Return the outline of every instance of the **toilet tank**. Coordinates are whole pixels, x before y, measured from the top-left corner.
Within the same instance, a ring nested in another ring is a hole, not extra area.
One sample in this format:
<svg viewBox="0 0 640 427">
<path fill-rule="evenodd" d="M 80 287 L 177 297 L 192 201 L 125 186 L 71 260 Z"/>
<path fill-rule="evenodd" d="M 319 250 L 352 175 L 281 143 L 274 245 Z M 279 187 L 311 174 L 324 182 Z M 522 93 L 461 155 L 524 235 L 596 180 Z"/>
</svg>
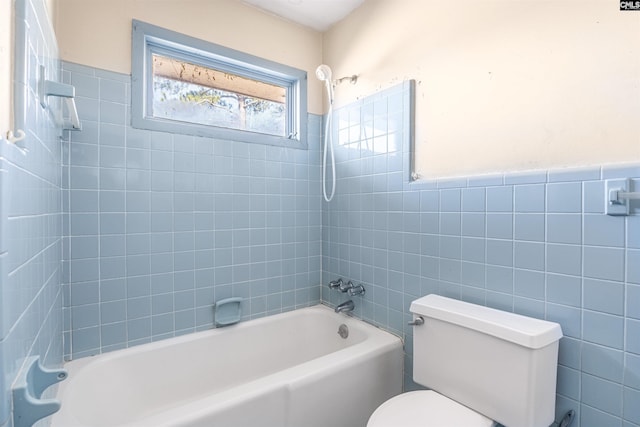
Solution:
<svg viewBox="0 0 640 427">
<path fill-rule="evenodd" d="M 413 366 L 414 381 L 438 392 L 508 427 L 547 427 L 554 422 L 558 344 L 562 334 L 560 325 L 552 322 L 536 319 L 435 295 L 428 295 L 412 302 L 410 309 L 412 313 L 423 318 L 425 323 L 413 328 L 414 343 Z"/>
</svg>

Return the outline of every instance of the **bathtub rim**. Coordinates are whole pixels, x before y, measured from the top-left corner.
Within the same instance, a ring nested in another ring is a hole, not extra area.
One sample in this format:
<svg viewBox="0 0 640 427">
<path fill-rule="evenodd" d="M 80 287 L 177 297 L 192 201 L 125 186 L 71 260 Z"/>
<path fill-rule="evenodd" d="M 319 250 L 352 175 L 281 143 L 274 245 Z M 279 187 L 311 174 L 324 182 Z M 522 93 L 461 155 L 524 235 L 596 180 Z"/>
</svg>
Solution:
<svg viewBox="0 0 640 427">
<path fill-rule="evenodd" d="M 342 317 L 347 322 L 356 321 L 383 333 L 391 335 L 400 340 L 404 349 L 405 342 L 404 338 L 395 332 L 383 328 L 366 320 L 355 316 L 350 313 L 335 313 L 333 308 L 322 302 L 314 305 L 302 307 L 283 312 L 243 321 L 232 325 L 221 327 L 216 327 L 212 326 L 211 328 L 155 341 L 138 344 L 133 346 L 87 356 L 83 356 L 77 359 L 68 360 L 63 363 L 63 368 L 70 372 L 79 370 L 86 365 L 92 362 L 96 363 L 102 361 L 100 359 L 108 359 L 120 357 L 124 353 L 149 351 L 153 348 L 161 348 L 206 337 L 210 335 L 212 336 L 236 329 L 241 329 L 289 315 L 296 314 L 306 311 L 318 311 Z M 64 389 L 71 381 L 65 381 L 59 384 L 58 394 L 61 394 L 60 389 Z"/>
</svg>

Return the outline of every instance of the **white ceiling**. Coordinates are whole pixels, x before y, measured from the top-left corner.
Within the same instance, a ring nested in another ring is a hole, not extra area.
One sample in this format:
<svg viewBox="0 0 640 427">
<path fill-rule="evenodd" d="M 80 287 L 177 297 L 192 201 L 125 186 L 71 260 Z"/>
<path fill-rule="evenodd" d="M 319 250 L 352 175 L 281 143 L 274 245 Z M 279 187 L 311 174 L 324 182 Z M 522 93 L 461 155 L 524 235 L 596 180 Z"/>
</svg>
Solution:
<svg viewBox="0 0 640 427">
<path fill-rule="evenodd" d="M 254 6 L 281 17 L 319 31 L 323 32 L 345 17 L 352 11 L 362 4 L 366 0 L 243 0 L 243 2 Z"/>
</svg>

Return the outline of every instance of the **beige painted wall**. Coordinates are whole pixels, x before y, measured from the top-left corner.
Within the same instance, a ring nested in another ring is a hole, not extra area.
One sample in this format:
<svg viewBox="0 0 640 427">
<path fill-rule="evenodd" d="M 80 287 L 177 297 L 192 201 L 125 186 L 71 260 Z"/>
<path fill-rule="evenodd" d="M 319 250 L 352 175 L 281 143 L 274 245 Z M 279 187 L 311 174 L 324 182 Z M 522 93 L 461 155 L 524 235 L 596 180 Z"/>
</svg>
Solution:
<svg viewBox="0 0 640 427">
<path fill-rule="evenodd" d="M 334 69 L 334 76 L 360 74 L 358 85 L 343 84 L 336 90 L 336 104 L 341 105 L 406 79 L 417 80 L 416 113 L 416 140 L 418 144 L 418 170 L 423 177 L 431 178 L 625 162 L 640 162 L 640 12 L 620 12 L 618 0 L 367 0 L 364 5 L 324 34 L 324 61 Z"/>
<path fill-rule="evenodd" d="M 237 0 L 59 0 L 56 31 L 62 60 L 68 61 L 123 73 L 131 73 L 131 19 L 136 19 L 301 69 L 307 70 L 309 79 L 308 108 L 311 113 L 322 114 L 322 84 L 315 79 L 315 68 L 320 64 L 322 57 L 322 35 L 315 31 L 281 19 L 245 5 Z"/>
</svg>

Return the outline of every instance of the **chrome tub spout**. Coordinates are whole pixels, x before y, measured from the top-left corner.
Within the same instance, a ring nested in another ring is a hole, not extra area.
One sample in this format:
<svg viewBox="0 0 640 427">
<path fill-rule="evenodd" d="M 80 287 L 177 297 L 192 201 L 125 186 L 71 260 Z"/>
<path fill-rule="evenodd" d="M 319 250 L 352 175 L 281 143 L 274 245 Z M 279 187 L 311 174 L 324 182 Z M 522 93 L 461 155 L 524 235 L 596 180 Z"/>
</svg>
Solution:
<svg viewBox="0 0 640 427">
<path fill-rule="evenodd" d="M 353 301 L 349 300 L 340 304 L 335 308 L 335 312 L 338 313 L 345 312 L 349 312 L 353 311 L 355 307 Z"/>
</svg>

